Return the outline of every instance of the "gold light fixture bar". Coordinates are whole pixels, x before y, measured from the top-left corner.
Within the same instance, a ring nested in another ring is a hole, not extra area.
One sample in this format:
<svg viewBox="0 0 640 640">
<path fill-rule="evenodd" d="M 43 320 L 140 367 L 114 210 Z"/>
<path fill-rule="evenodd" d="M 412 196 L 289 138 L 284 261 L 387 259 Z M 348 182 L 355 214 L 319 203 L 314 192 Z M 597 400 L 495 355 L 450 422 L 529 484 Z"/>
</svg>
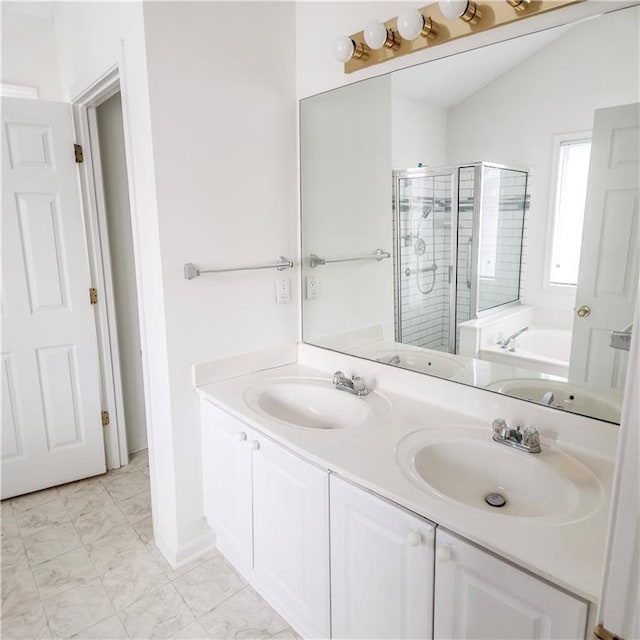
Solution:
<svg viewBox="0 0 640 640">
<path fill-rule="evenodd" d="M 463 37 L 491 29 L 554 10 L 585 1 L 585 0 L 514 0 L 503 0 L 502 2 L 476 3 L 481 18 L 473 23 L 467 22 L 460 18 L 448 19 L 443 16 L 437 2 L 419 9 L 425 20 L 425 24 L 432 22 L 436 27 L 429 37 L 419 37 L 413 40 L 402 39 L 397 30 L 397 17 L 384 22 L 385 27 L 393 32 L 398 44 L 393 48 L 384 47 L 376 50 L 369 49 L 365 43 L 363 30 L 351 35 L 356 51 L 368 51 L 368 55 L 354 56 L 344 64 L 344 73 L 351 73 L 428 47 L 430 48 Z"/>
</svg>

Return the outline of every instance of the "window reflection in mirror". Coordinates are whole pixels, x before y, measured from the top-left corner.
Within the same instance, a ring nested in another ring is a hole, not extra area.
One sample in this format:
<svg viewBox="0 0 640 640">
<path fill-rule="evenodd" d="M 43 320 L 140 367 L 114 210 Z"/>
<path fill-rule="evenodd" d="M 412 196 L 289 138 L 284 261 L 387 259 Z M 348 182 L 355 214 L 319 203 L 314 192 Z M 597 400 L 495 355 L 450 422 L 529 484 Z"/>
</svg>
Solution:
<svg viewBox="0 0 640 640">
<path fill-rule="evenodd" d="M 610 333 L 631 324 L 638 281 L 640 164 L 639 7 L 632 7 L 586 21 L 541 32 L 366 80 L 301 101 L 302 240 L 303 262 L 303 341 L 613 422 L 619 422 L 628 353 L 610 346 Z M 308 259 L 312 253 L 327 260 L 324 264 Z"/>
</svg>

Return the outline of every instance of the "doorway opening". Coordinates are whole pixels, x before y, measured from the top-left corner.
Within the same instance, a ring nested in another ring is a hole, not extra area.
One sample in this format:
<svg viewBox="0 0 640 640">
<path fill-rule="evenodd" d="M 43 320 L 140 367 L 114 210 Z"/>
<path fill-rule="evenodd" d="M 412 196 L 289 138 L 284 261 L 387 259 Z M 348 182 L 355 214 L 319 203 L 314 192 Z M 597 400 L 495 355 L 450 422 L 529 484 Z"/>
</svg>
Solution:
<svg viewBox="0 0 640 640">
<path fill-rule="evenodd" d="M 92 279 L 99 291 L 96 318 L 101 375 L 102 405 L 108 413 L 108 423 L 104 430 L 106 468 L 115 469 L 128 463 L 129 455 L 147 448 L 147 432 L 141 340 L 141 327 L 138 311 L 138 288 L 130 198 L 126 137 L 123 114 L 123 104 L 117 69 L 113 69 L 93 85 L 73 103 L 76 136 L 83 146 L 84 161 L 81 167 L 83 205 L 85 210 L 92 275 Z"/>
</svg>

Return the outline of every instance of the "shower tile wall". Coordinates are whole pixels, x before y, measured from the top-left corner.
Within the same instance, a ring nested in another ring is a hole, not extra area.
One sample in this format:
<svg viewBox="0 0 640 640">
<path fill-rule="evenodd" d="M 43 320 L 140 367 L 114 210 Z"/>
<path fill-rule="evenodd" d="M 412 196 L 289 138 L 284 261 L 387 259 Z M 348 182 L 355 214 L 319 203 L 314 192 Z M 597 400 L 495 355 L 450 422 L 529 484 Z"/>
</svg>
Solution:
<svg viewBox="0 0 640 640">
<path fill-rule="evenodd" d="M 449 287 L 448 276 L 451 257 L 451 175 L 401 179 L 399 192 L 400 204 L 400 287 L 401 321 L 399 329 L 399 337 L 402 343 L 438 350 L 448 351 L 449 331 Z M 424 255 L 416 256 L 416 246 L 419 224 L 425 207 L 432 207 L 432 213 L 420 225 L 420 233 L 426 244 Z M 435 282 L 431 290 L 433 274 L 429 272 L 416 274 L 415 270 L 435 263 L 438 267 L 435 276 Z M 433 252 L 431 236 L 435 222 L 435 256 Z M 412 269 L 409 277 L 404 273 L 407 268 Z"/>
</svg>

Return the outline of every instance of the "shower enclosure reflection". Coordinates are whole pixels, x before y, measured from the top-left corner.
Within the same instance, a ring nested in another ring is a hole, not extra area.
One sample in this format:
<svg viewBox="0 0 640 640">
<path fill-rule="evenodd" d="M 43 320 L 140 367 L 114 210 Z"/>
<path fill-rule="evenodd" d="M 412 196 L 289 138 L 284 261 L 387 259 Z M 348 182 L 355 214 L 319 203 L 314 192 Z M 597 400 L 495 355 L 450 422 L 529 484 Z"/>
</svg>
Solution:
<svg viewBox="0 0 640 640">
<path fill-rule="evenodd" d="M 394 171 L 395 307 L 396 342 L 452 353 L 460 353 L 460 324 L 484 312 L 518 302 L 526 204 L 527 171 L 484 162 L 450 168 L 425 168 Z"/>
</svg>

